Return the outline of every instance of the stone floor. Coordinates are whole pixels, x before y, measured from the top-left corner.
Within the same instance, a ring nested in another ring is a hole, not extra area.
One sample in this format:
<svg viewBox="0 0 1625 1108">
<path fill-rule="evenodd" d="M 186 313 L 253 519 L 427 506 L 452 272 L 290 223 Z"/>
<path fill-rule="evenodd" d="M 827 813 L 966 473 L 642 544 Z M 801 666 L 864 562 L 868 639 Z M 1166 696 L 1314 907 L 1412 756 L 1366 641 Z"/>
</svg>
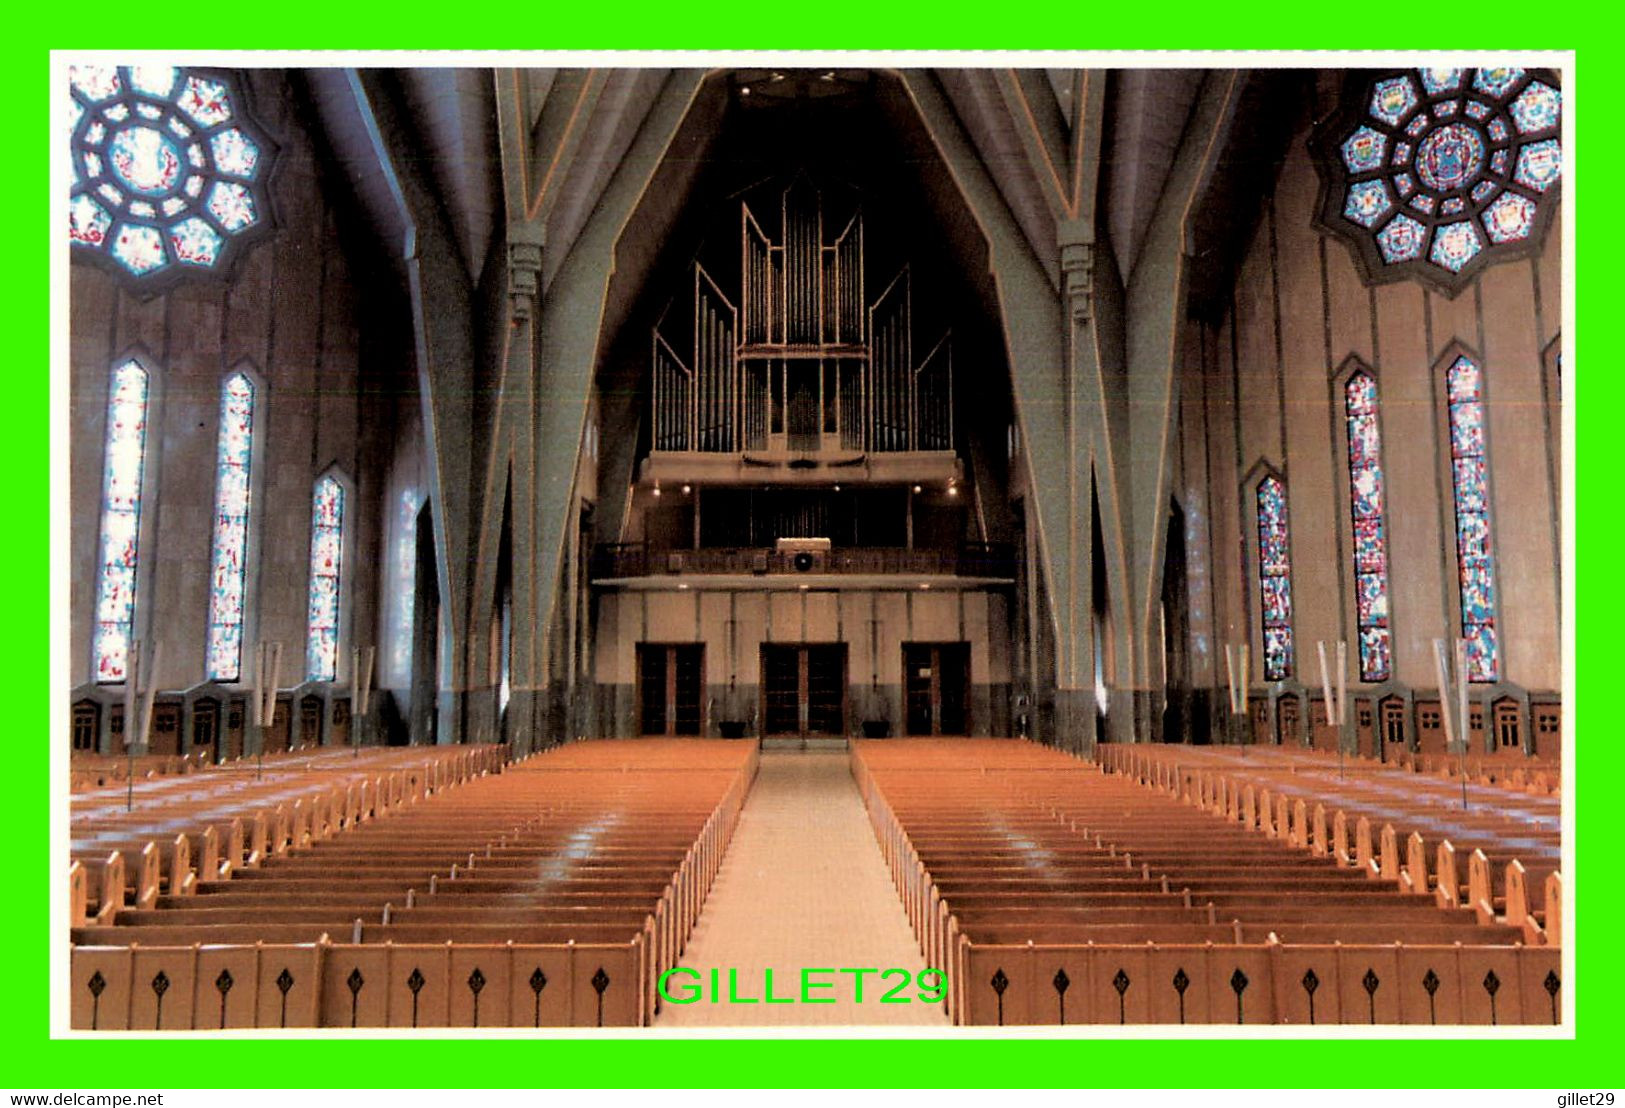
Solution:
<svg viewBox="0 0 1625 1108">
<path fill-rule="evenodd" d="M 656 1027 L 811 1025 L 879 1026 L 904 1024 L 946 1026 L 943 1004 L 878 1002 L 897 977 L 881 985 L 874 974 L 863 979 L 864 1003 L 854 1002 L 854 975 L 835 973 L 814 978 L 833 984 L 810 995 L 836 999 L 834 1004 L 742 1004 L 726 1002 L 730 969 L 737 971 L 736 996 L 764 998 L 764 970 L 772 969 L 774 996 L 798 995 L 802 968 L 904 968 L 914 975 L 925 967 L 876 841 L 844 752 L 763 752 L 759 774 L 681 964 L 699 970 L 705 997 L 688 1005 L 665 1003 Z M 720 1001 L 708 1003 L 712 968 L 718 969 Z M 674 996 L 684 992 L 685 979 L 674 978 L 668 988 Z M 917 998 L 919 989 L 912 983 L 897 995 Z"/>
</svg>

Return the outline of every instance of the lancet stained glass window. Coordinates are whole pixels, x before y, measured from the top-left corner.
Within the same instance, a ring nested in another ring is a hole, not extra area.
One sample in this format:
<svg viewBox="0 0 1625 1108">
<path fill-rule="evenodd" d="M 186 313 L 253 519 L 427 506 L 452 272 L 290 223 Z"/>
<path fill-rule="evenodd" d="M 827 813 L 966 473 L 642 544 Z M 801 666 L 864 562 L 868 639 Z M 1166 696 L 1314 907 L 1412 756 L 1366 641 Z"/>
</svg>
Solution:
<svg viewBox="0 0 1625 1108">
<path fill-rule="evenodd" d="M 227 379 L 222 390 L 217 452 L 217 487 L 213 527 L 209 621 L 205 671 L 209 680 L 230 682 L 240 680 L 243 631 L 255 392 L 254 384 L 245 374 L 237 373 Z"/>
<path fill-rule="evenodd" d="M 130 643 L 133 633 L 137 582 L 140 521 L 149 389 L 148 373 L 132 358 L 113 370 L 107 416 L 96 614 L 93 644 L 96 681 L 117 682 L 126 680 Z"/>
<path fill-rule="evenodd" d="M 1266 680 L 1280 680 L 1291 676 L 1293 667 L 1292 609 L 1286 491 L 1282 480 L 1272 475 L 1260 481 L 1257 491 L 1257 505 L 1260 565 L 1259 570 L 1264 642 L 1264 668 Z"/>
<path fill-rule="evenodd" d="M 1462 635 L 1467 641 L 1468 680 L 1479 683 L 1494 682 L 1498 677 L 1498 652 L 1495 622 L 1496 600 L 1490 529 L 1482 369 L 1475 361 L 1462 354 L 1453 361 L 1446 374 L 1461 610 Z"/>
<path fill-rule="evenodd" d="M 226 75 L 167 66 L 70 65 L 71 186 L 69 239 L 76 251 L 111 261 L 119 272 L 147 283 L 182 274 L 222 268 L 249 238 L 265 229 L 269 214 L 263 189 L 276 149 L 246 114 L 241 97 Z"/>
<path fill-rule="evenodd" d="M 343 540 L 344 488 L 333 475 L 325 475 L 316 482 L 313 498 L 308 617 L 307 662 L 306 666 L 307 680 L 336 680 L 340 603 L 340 578 Z"/>
<path fill-rule="evenodd" d="M 1371 279 L 1382 281 L 1413 274 L 1453 292 L 1479 267 L 1498 256 L 1518 252 L 1535 238 L 1538 217 L 1547 217 L 1556 204 L 1556 187 L 1561 175 L 1561 93 L 1556 75 L 1547 71 L 1503 68 L 1394 70 L 1351 85 L 1342 109 L 1316 133 L 1325 183 L 1320 216 L 1322 225 L 1352 241 Z"/>
<path fill-rule="evenodd" d="M 1378 424 L 1376 382 L 1369 374 L 1359 370 L 1348 379 L 1345 391 L 1359 655 L 1362 682 L 1384 682 L 1391 674 L 1391 644 L 1380 435 Z"/>
</svg>

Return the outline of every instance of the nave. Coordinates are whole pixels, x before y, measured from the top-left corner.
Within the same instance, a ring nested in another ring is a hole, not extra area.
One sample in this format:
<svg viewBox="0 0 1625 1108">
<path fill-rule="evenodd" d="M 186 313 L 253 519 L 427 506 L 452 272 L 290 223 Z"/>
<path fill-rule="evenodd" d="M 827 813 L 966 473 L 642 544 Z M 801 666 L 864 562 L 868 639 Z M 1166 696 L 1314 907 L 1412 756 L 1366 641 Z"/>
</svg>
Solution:
<svg viewBox="0 0 1625 1108">
<path fill-rule="evenodd" d="M 1383 764 L 1343 765 L 1306 752 L 1103 746 L 1094 762 L 1022 740 L 862 740 L 845 752 L 763 752 L 746 742 L 651 739 L 574 743 L 508 763 L 499 747 L 300 752 L 87 790 L 73 802 L 71 1024 L 94 1031 L 293 1027 L 638 1027 L 1100 1024 L 1557 1024 L 1562 1008 L 1559 799 L 1469 783 L 1465 810 L 1448 807 L 1449 782 Z M 809 967 L 946 971 L 945 1003 L 860 1004 L 838 987 L 832 1004 L 754 1003 L 772 969 L 784 997 Z M 667 970 L 736 971 L 735 1002 L 661 1000 Z"/>
</svg>

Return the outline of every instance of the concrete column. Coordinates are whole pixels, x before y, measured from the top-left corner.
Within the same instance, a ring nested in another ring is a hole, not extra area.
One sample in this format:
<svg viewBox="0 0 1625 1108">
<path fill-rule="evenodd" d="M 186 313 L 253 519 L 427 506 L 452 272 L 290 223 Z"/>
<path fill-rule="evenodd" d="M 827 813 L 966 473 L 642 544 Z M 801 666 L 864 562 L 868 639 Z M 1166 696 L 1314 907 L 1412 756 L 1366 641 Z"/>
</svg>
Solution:
<svg viewBox="0 0 1625 1108">
<path fill-rule="evenodd" d="M 537 729 L 536 699 L 541 683 L 541 644 L 544 634 L 537 614 L 543 608 L 536 590 L 537 523 L 531 493 L 537 459 L 537 447 L 528 411 L 537 401 L 537 311 L 545 238 L 541 220 L 509 220 L 507 238 L 510 330 L 503 386 L 504 401 L 524 399 L 527 403 L 502 403 L 501 410 L 520 409 L 520 418 L 512 420 L 511 586 L 514 618 L 510 649 L 510 696 L 507 712 L 507 733 L 515 755 L 532 752 L 546 744 Z"/>
<path fill-rule="evenodd" d="M 1094 242 L 1093 227 L 1076 218 L 1058 224 L 1062 299 L 1067 330 L 1065 380 L 1067 534 L 1065 551 L 1067 580 L 1056 583 L 1056 603 L 1060 612 L 1064 640 L 1057 650 L 1056 726 L 1061 747 L 1071 751 L 1091 753 L 1095 745 L 1093 693 L 1094 653 L 1093 619 L 1091 431 L 1096 420 L 1089 419 L 1088 408 L 1099 403 L 1093 306 Z"/>
</svg>

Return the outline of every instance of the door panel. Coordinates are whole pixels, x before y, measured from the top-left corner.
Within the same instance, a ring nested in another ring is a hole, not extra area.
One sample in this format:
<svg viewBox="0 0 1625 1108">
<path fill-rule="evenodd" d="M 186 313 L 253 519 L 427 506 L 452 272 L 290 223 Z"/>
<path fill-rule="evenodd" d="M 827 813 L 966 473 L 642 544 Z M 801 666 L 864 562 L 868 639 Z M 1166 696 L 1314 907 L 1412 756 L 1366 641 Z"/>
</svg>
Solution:
<svg viewBox="0 0 1625 1108">
<path fill-rule="evenodd" d="M 764 704 L 763 734 L 799 734 L 801 730 L 800 717 L 800 672 L 801 654 L 799 648 L 793 647 L 763 645 L 762 672 Z"/>
<path fill-rule="evenodd" d="M 905 693 L 905 730 L 908 735 L 931 735 L 933 731 L 933 698 L 934 670 L 931 659 L 931 647 L 923 645 L 909 644 L 904 646 Z"/>
<path fill-rule="evenodd" d="M 905 729 L 909 735 L 963 735 L 968 733 L 969 643 L 915 643 L 904 645 L 905 703 Z"/>
<path fill-rule="evenodd" d="M 647 735 L 665 735 L 666 679 L 667 658 L 664 647 L 641 645 L 639 649 L 639 694 L 640 698 L 639 727 L 640 733 Z"/>
<path fill-rule="evenodd" d="M 1287 694 L 1280 697 L 1277 702 L 1277 736 L 1276 741 L 1278 745 L 1298 745 L 1301 741 L 1299 734 L 1299 700 L 1295 695 Z"/>
<path fill-rule="evenodd" d="M 810 734 L 837 736 L 844 734 L 845 664 L 845 645 L 807 646 L 804 651 L 806 670 L 806 731 Z"/>
<path fill-rule="evenodd" d="M 640 733 L 647 735 L 698 736 L 703 731 L 703 646 L 698 644 L 665 645 L 655 644 L 638 644 L 638 716 Z"/>
<path fill-rule="evenodd" d="M 702 729 L 702 647 L 698 645 L 670 647 L 671 657 L 670 703 L 672 710 L 672 734 L 684 736 L 699 736 Z"/>
</svg>

